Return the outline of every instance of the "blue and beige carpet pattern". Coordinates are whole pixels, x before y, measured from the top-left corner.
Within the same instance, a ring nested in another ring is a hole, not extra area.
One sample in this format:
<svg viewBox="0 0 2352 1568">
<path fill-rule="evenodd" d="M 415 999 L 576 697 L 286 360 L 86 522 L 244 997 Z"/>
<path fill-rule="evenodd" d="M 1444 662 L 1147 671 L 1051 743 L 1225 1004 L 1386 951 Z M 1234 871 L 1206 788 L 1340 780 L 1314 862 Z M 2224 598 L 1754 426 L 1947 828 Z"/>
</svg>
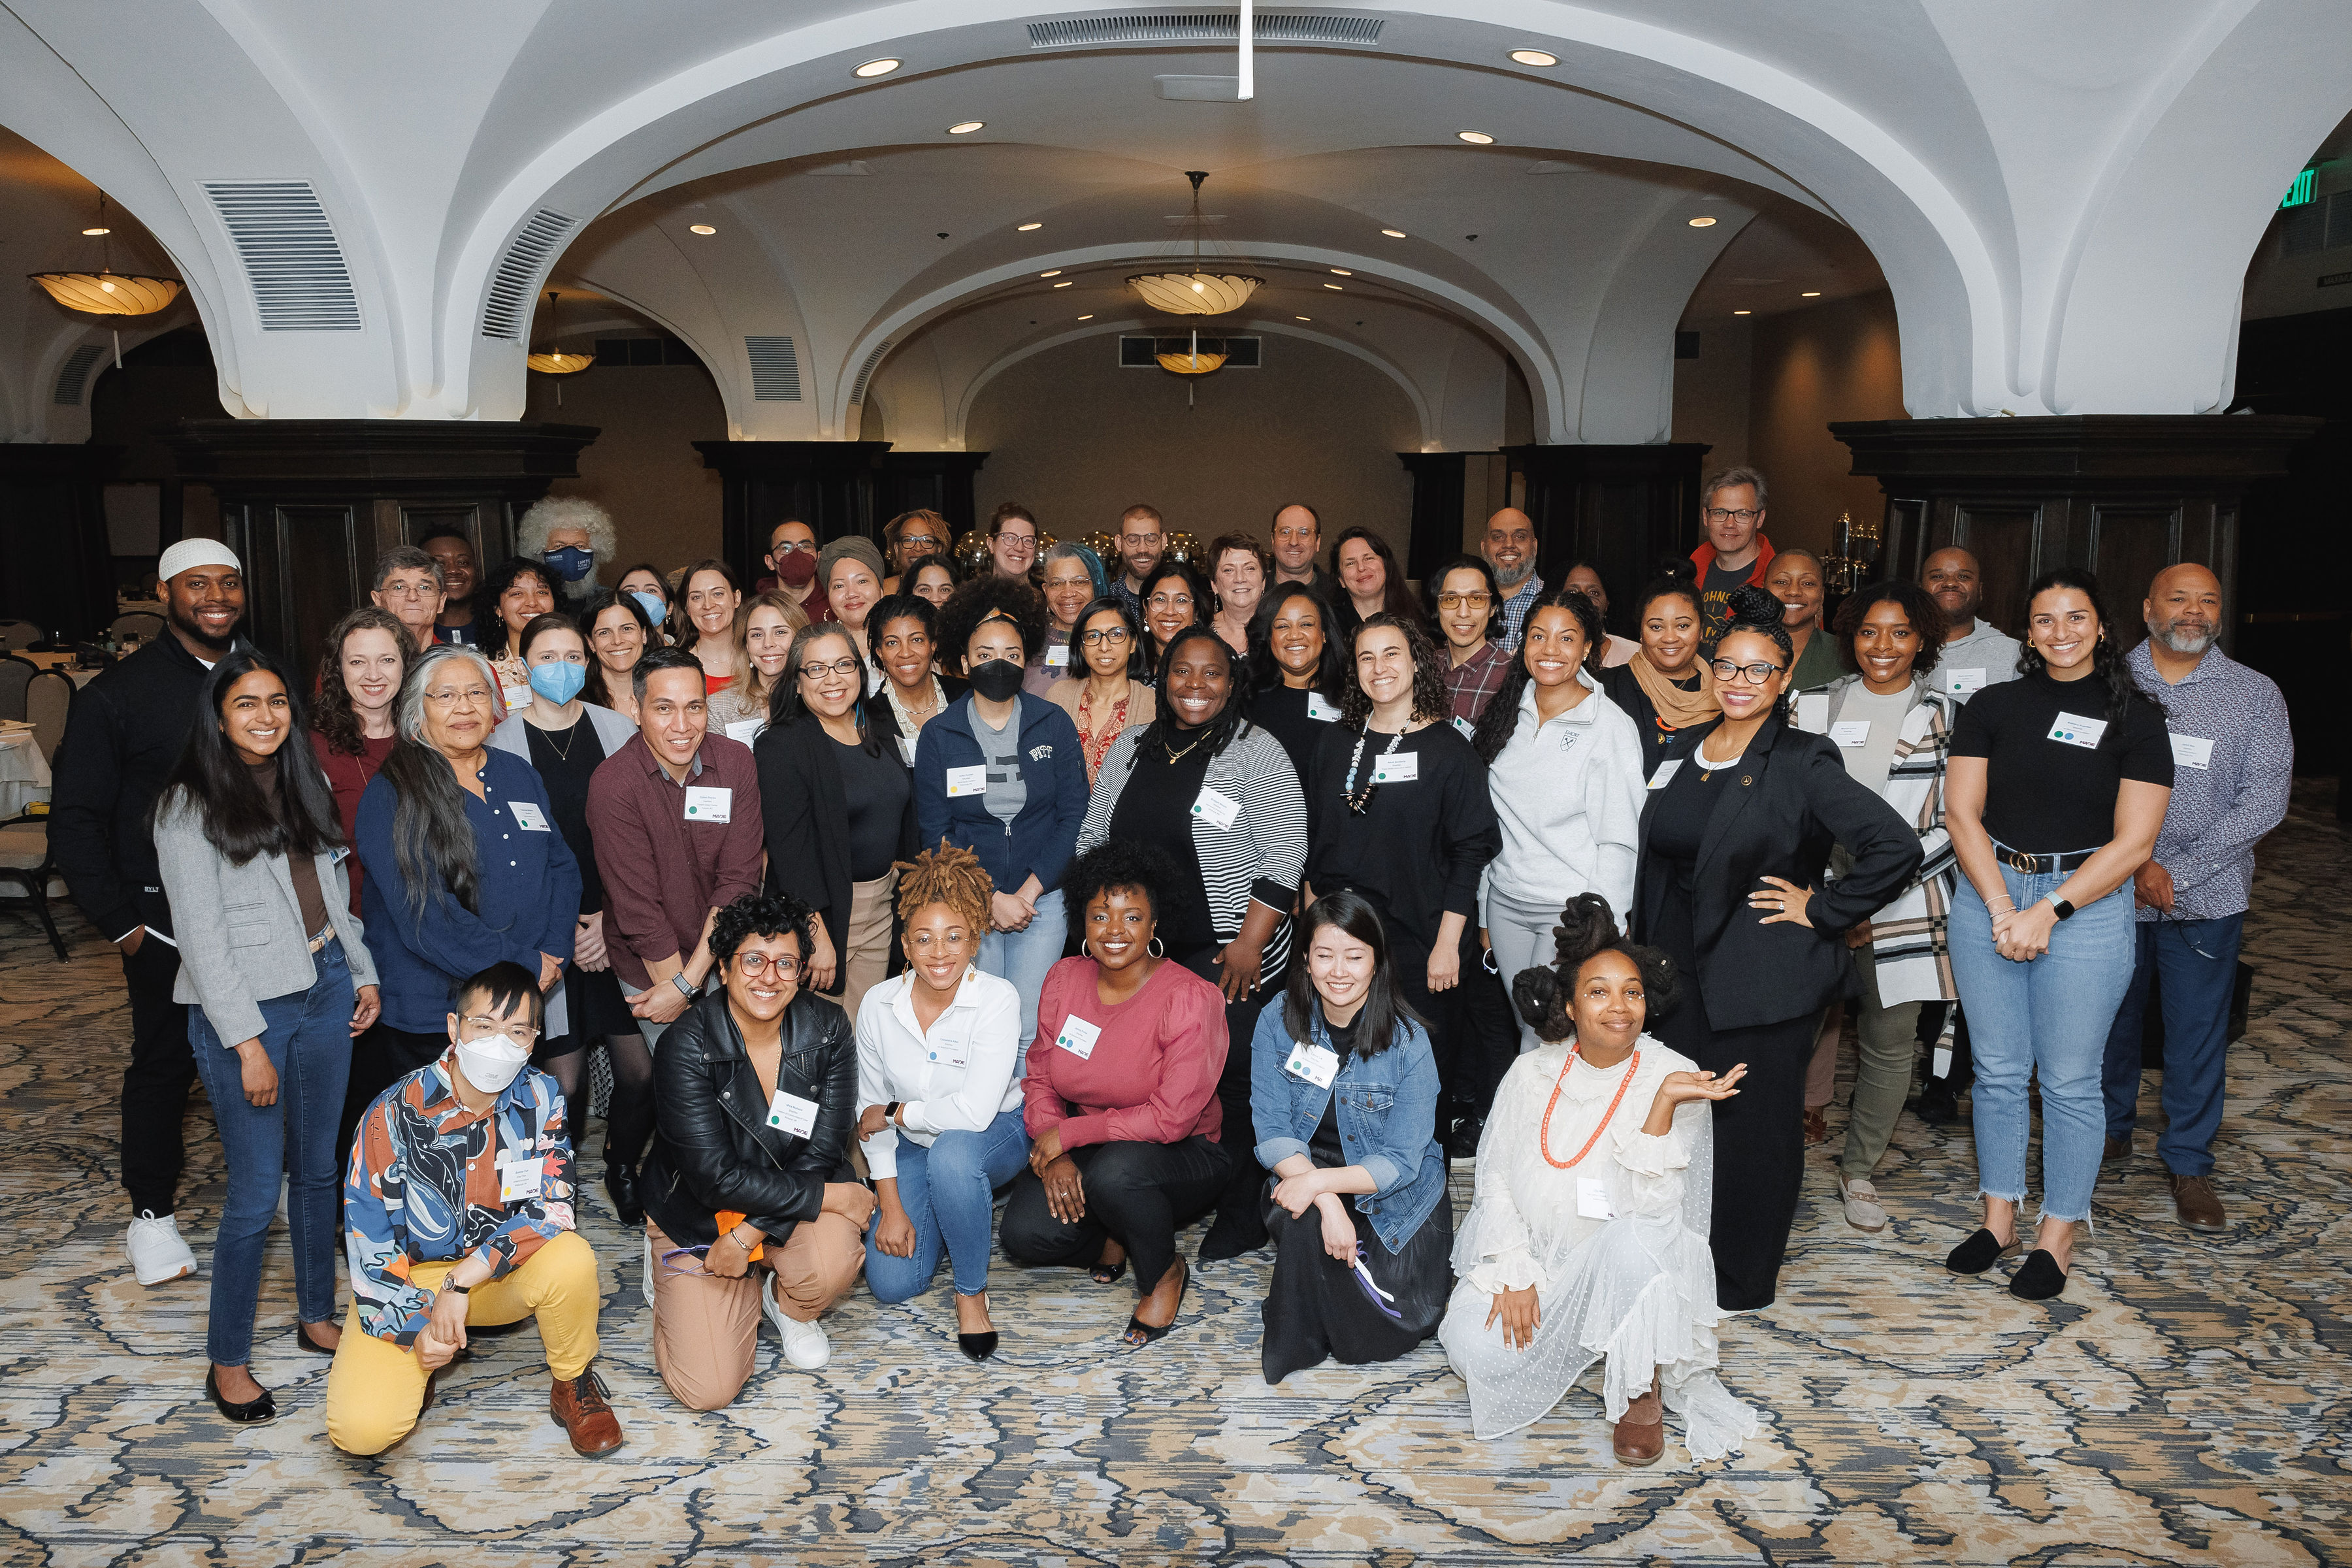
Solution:
<svg viewBox="0 0 2352 1568">
<path fill-rule="evenodd" d="M 2035 1307 L 1939 1266 L 1972 1223 L 1973 1166 L 1966 1133 L 1904 1119 L 1878 1184 L 1896 1220 L 1874 1237 L 1843 1224 L 1826 1160 L 1817 1151 L 1779 1305 L 1727 1326 L 1723 1375 L 1767 1420 L 1743 1457 L 1694 1468 L 1675 1445 L 1653 1470 L 1617 1468 L 1595 1397 L 1580 1390 L 1538 1426 L 1492 1445 L 1469 1437 L 1463 1390 L 1434 1345 L 1385 1369 L 1320 1368 L 1269 1389 L 1256 1369 L 1263 1258 L 1200 1268 L 1179 1332 L 1142 1351 L 1115 1343 L 1132 1296 L 1067 1272 L 994 1271 L 1003 1354 L 977 1368 L 957 1355 L 946 1285 L 900 1308 L 859 1294 L 827 1320 L 835 1356 L 818 1374 L 791 1370 L 763 1340 L 761 1371 L 734 1409 L 699 1417 L 673 1405 L 654 1374 L 635 1249 L 595 1198 L 583 1226 L 606 1264 L 603 1362 L 629 1442 L 604 1461 L 577 1459 L 547 1415 L 547 1376 L 532 1331 L 478 1343 L 408 1443 L 373 1461 L 336 1454 L 321 1430 L 325 1361 L 298 1351 L 282 1230 L 274 1237 L 255 1368 L 285 1413 L 268 1428 L 231 1429 L 203 1399 L 204 1280 L 142 1290 L 122 1263 L 115 1095 L 128 1033 L 112 953 L 78 922 L 71 963 L 58 965 L 21 920 L 0 923 L 0 1563 L 38 1564 L 1034 1563 L 1953 1563 L 2286 1565 L 2352 1561 L 2352 1079 L 2345 1065 L 2351 857 L 2323 796 L 2299 795 L 2296 815 L 2265 847 L 2249 950 L 2261 973 L 2216 1153 L 2235 1232 L 2206 1239 L 2176 1225 L 2158 1164 L 2146 1152 L 2102 1182 L 2093 1237 L 2062 1302 Z M 187 1118 L 193 1173 L 181 1213 L 201 1258 L 221 1189 L 221 1154 L 200 1096 Z"/>
</svg>

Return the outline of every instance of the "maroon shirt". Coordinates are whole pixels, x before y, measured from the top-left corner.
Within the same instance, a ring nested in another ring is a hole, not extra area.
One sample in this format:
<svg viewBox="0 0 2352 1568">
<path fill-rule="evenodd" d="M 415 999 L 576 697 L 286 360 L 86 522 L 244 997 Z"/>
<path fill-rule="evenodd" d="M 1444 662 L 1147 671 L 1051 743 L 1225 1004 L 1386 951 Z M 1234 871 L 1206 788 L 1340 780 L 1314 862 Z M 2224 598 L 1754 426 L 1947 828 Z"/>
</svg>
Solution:
<svg viewBox="0 0 2352 1568">
<path fill-rule="evenodd" d="M 595 769 L 587 792 L 587 819 L 597 866 L 604 886 L 607 948 L 614 971 L 635 990 L 650 984 L 647 962 L 691 956 L 710 910 L 760 888 L 762 871 L 763 834 L 757 769 L 751 748 L 717 734 L 707 735 L 683 785 L 674 782 L 639 733 Z M 728 821 L 688 820 L 689 789 L 728 789 Z"/>
<path fill-rule="evenodd" d="M 310 731 L 310 742 L 329 783 L 347 847 L 356 845 L 356 817 L 361 798 L 394 744 L 395 737 L 362 738 L 363 753 L 356 757 L 332 750 L 323 733 Z M 354 852 L 344 859 L 350 879 L 352 913 L 358 915 L 362 875 L 361 862 Z"/>
</svg>

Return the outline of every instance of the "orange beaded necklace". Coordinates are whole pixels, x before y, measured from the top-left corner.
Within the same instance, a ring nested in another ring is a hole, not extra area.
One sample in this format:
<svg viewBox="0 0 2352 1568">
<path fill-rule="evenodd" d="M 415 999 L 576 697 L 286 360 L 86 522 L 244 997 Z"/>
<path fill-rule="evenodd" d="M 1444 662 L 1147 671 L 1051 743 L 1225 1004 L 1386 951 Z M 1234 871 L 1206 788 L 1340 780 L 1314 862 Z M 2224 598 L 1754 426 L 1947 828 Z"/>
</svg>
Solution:
<svg viewBox="0 0 2352 1568">
<path fill-rule="evenodd" d="M 1578 1058 L 1579 1047 L 1572 1043 L 1546 1109 L 1539 1130 L 1539 1150 L 1548 1163 L 1558 1169 L 1569 1169 L 1579 1163 L 1597 1143 L 1622 1100 L 1639 1068 L 1641 1054 L 1638 1048 L 1634 1050 L 1626 1072 L 1602 1120 L 1583 1147 L 1571 1158 L 1563 1162 L 1553 1157 L 1549 1148 L 1549 1129 L 1553 1111 L 1563 1090 L 1566 1078 Z"/>
</svg>

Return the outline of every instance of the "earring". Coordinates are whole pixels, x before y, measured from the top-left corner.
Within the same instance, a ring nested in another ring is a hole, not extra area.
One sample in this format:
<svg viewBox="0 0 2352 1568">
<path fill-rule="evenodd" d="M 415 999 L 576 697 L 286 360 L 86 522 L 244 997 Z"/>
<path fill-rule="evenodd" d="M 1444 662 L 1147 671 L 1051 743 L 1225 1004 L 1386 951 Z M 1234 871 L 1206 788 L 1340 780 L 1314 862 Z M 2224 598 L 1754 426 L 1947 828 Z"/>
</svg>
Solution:
<svg viewBox="0 0 2352 1568">
<path fill-rule="evenodd" d="M 1155 959 L 1165 957 L 1164 942 L 1155 935 L 1148 944 L 1147 952 Z"/>
</svg>

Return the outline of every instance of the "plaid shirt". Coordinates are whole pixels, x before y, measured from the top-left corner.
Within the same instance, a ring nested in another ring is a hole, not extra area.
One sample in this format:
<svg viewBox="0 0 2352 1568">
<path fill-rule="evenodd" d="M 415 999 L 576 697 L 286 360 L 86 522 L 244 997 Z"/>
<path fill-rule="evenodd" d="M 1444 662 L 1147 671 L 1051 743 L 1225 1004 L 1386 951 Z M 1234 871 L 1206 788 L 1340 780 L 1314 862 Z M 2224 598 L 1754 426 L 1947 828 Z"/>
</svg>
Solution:
<svg viewBox="0 0 2352 1568">
<path fill-rule="evenodd" d="M 1544 592 L 1545 584 L 1539 574 L 1531 573 L 1518 589 L 1505 600 L 1501 607 L 1503 626 L 1498 642 L 1506 654 L 1517 652 L 1520 643 L 1525 620 L 1536 600 Z"/>
<path fill-rule="evenodd" d="M 1508 675 L 1513 662 L 1510 654 L 1491 641 L 1484 644 L 1466 662 L 1449 668 L 1444 677 L 1451 705 L 1451 715 L 1459 729 L 1465 723 L 1475 727 L 1486 706 Z"/>
<path fill-rule="evenodd" d="M 2174 787 L 2153 857 L 2173 878 L 2176 919 L 2220 919 L 2249 909 L 2256 843 L 2281 823 L 2287 808 L 2293 765 L 2293 744 L 2287 710 L 2276 684 L 2211 647 L 2181 681 L 2168 685 L 2157 671 L 2147 642 L 2142 642 L 2126 660 L 2137 685 L 2166 708 L 2175 762 Z M 2162 918 L 2158 910 L 2144 907 L 2136 912 L 2141 921 Z M 2210 744 L 2201 763 L 2190 761 L 2200 740 Z"/>
<path fill-rule="evenodd" d="M 428 1322 L 432 1293 L 410 1282 L 412 1265 L 478 1256 L 502 1279 L 553 1237 L 574 1228 L 572 1154 L 563 1118 L 563 1097 L 552 1078 L 527 1066 L 481 1114 L 467 1110 L 452 1087 L 454 1047 L 437 1061 L 407 1075 L 374 1101 L 358 1126 L 346 1178 L 344 1212 L 346 1258 L 362 1330 L 405 1347 Z M 502 1166 L 514 1159 L 541 1161 L 538 1181 L 510 1203 L 502 1196 Z"/>
</svg>

